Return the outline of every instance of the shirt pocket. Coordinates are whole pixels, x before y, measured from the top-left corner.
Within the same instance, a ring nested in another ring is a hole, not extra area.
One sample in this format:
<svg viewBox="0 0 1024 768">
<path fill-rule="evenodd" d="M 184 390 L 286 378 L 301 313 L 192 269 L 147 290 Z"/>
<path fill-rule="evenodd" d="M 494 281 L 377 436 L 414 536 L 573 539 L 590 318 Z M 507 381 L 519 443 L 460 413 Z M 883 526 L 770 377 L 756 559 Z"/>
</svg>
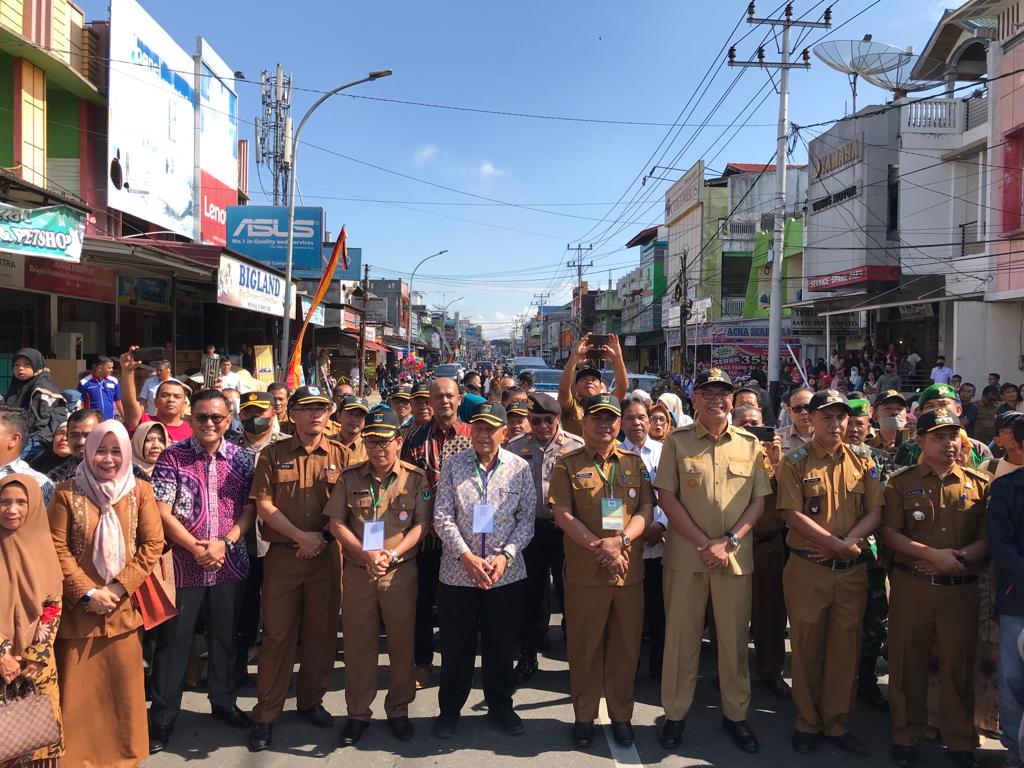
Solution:
<svg viewBox="0 0 1024 768">
<path fill-rule="evenodd" d="M 908 535 L 933 524 L 935 521 L 933 505 L 926 495 L 911 497 L 904 497 L 902 502 L 904 530 Z"/>
<path fill-rule="evenodd" d="M 728 493 L 732 496 L 740 492 L 749 481 L 753 472 L 753 461 L 734 461 L 727 463 L 727 475 L 726 479 Z"/>
<path fill-rule="evenodd" d="M 816 517 L 820 515 L 823 510 L 826 503 L 827 488 L 823 478 L 815 477 L 811 478 L 804 478 L 802 482 L 803 513 L 811 517 Z"/>
<path fill-rule="evenodd" d="M 639 503 L 640 488 L 642 480 L 639 475 L 628 475 L 621 473 L 616 482 L 617 488 L 616 496 L 623 500 L 624 508 L 628 515 L 631 516 L 635 513 Z"/>
<path fill-rule="evenodd" d="M 680 470 L 680 492 L 683 493 L 695 491 L 705 484 L 706 464 L 702 457 L 693 458 L 689 457 L 685 457 L 681 459 Z"/>
<path fill-rule="evenodd" d="M 864 506 L 865 482 L 863 474 L 850 476 L 847 480 L 847 500 L 850 510 L 859 519 L 864 513 Z"/>
</svg>

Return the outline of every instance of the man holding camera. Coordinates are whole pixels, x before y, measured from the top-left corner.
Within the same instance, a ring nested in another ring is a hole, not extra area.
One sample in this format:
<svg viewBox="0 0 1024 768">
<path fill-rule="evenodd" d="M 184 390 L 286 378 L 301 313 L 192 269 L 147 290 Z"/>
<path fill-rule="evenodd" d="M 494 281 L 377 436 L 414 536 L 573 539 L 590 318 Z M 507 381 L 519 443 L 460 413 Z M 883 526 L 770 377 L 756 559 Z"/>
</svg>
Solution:
<svg viewBox="0 0 1024 768">
<path fill-rule="evenodd" d="M 600 371 L 597 367 L 602 359 L 609 361 L 613 366 L 615 387 L 612 394 L 620 401 L 625 397 L 627 390 L 627 373 L 618 337 L 613 334 L 602 336 L 587 333 L 574 346 L 564 367 L 559 386 L 558 401 L 562 409 L 561 427 L 567 432 L 582 437 L 583 403 L 592 397 L 605 391 Z"/>
</svg>

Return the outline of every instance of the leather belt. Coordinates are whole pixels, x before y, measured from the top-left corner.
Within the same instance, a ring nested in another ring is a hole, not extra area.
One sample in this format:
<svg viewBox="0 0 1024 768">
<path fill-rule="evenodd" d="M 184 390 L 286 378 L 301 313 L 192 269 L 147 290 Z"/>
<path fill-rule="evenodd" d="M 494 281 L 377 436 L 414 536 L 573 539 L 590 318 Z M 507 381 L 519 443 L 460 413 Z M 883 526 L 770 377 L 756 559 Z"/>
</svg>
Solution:
<svg viewBox="0 0 1024 768">
<path fill-rule="evenodd" d="M 979 576 L 972 574 L 961 576 L 950 576 L 946 575 L 932 576 L 921 573 L 912 567 L 900 562 L 894 562 L 893 565 L 899 570 L 921 580 L 927 581 L 934 586 L 961 586 L 977 582 Z"/>
<path fill-rule="evenodd" d="M 780 529 L 776 531 L 762 536 L 753 536 L 754 543 L 762 543 L 774 540 L 775 539 L 782 535 L 784 529 Z"/>
<path fill-rule="evenodd" d="M 816 559 L 815 555 L 806 550 L 791 548 L 790 552 L 804 559 L 833 571 L 840 572 L 847 571 L 868 561 L 863 553 L 856 559 L 852 561 L 836 559 L 821 561 Z"/>
</svg>

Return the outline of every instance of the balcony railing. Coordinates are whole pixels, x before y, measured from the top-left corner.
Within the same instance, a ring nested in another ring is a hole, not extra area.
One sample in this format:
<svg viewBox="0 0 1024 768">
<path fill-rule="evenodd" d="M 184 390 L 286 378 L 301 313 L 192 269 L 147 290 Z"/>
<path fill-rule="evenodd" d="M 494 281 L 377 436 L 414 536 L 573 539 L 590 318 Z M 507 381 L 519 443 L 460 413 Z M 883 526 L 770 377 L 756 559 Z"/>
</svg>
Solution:
<svg viewBox="0 0 1024 768">
<path fill-rule="evenodd" d="M 737 319 L 742 317 L 745 305 L 745 297 L 742 296 L 722 297 L 722 313 L 723 319 Z"/>
<path fill-rule="evenodd" d="M 961 100 L 949 99 L 932 99 L 923 101 L 912 101 L 904 106 L 904 124 L 906 128 L 928 131 L 943 132 L 953 132 L 962 130 L 963 121 L 962 116 L 966 110 L 961 106 L 965 103 Z"/>
</svg>

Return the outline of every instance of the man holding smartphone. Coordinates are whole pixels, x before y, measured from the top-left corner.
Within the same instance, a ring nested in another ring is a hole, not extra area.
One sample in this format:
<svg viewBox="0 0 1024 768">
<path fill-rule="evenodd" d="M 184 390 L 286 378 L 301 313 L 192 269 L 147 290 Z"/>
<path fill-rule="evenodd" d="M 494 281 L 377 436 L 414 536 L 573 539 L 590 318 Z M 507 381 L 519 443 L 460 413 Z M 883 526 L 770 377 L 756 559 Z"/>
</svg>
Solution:
<svg viewBox="0 0 1024 768">
<path fill-rule="evenodd" d="M 595 365 L 602 359 L 609 361 L 613 366 L 615 387 L 612 393 L 620 402 L 625 397 L 627 390 L 627 373 L 618 337 L 613 334 L 598 336 L 587 333 L 574 346 L 564 367 L 559 386 L 558 401 L 562 409 L 561 427 L 567 432 L 582 437 L 583 403 L 592 397 L 605 391 L 600 371 Z M 599 345 L 599 341 L 607 342 Z"/>
</svg>

